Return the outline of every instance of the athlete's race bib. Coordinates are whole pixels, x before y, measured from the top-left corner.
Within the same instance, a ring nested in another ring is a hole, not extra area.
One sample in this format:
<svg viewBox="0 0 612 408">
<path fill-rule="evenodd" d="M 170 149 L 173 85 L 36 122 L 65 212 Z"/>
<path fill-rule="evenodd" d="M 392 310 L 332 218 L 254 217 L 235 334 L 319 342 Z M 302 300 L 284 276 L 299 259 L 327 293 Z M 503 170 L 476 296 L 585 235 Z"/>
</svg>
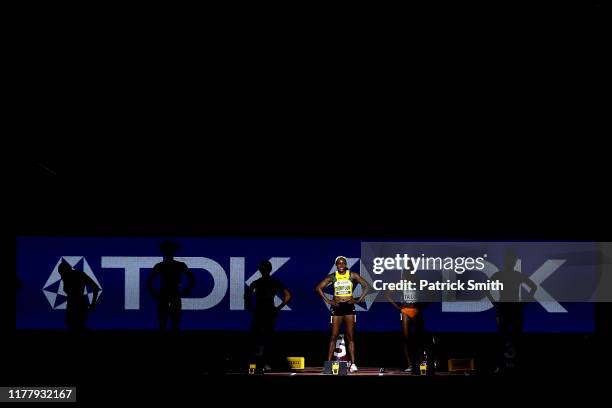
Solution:
<svg viewBox="0 0 612 408">
<path fill-rule="evenodd" d="M 334 285 L 334 292 L 335 296 L 351 296 L 352 294 L 352 283 L 348 280 L 343 280 L 341 281 L 336 281 Z"/>
<path fill-rule="evenodd" d="M 413 290 L 405 290 L 403 293 L 403 302 L 406 303 L 416 303 L 417 301 L 418 296 L 417 295 L 417 291 Z"/>
</svg>

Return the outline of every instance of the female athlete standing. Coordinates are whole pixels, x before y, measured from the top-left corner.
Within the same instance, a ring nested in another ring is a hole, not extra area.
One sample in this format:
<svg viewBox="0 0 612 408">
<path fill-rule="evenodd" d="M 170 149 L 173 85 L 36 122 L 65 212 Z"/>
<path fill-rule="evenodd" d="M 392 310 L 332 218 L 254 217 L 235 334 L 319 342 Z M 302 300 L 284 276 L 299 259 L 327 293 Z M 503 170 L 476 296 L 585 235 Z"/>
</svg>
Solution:
<svg viewBox="0 0 612 408">
<path fill-rule="evenodd" d="M 348 345 L 348 352 L 351 363 L 350 372 L 357 372 L 355 353 L 354 336 L 355 317 L 356 313 L 354 305 L 363 301 L 370 289 L 369 285 L 358 273 L 352 272 L 347 269 L 347 259 L 342 256 L 338 256 L 335 263 L 337 270 L 329 275 L 317 285 L 316 290 L 323 300 L 330 305 L 332 327 L 328 350 L 328 361 L 332 359 L 342 322 L 344 322 L 346 330 L 345 338 Z M 331 300 L 324 294 L 323 289 L 331 284 L 334 288 L 334 295 Z M 357 283 L 362 286 L 362 293 L 359 299 L 353 298 L 353 292 L 354 288 Z"/>
</svg>

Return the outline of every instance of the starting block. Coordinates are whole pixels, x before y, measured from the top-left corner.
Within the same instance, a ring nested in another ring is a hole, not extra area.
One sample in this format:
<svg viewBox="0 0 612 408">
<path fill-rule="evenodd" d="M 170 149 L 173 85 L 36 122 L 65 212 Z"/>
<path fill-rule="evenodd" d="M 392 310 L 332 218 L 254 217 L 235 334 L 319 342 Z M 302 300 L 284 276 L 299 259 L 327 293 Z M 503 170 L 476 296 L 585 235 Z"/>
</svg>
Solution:
<svg viewBox="0 0 612 408">
<path fill-rule="evenodd" d="M 323 374 L 340 375 L 347 375 L 349 370 L 349 365 L 350 365 L 348 361 L 325 361 Z"/>
</svg>

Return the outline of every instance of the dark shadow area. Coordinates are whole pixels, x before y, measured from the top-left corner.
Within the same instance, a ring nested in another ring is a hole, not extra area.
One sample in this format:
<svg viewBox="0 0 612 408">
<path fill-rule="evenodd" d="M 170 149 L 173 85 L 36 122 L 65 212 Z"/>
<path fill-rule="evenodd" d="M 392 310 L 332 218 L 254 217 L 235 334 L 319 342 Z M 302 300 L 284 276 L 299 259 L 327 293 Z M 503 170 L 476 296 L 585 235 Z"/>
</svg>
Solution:
<svg viewBox="0 0 612 408">
<path fill-rule="evenodd" d="M 483 400 L 469 395 L 491 396 L 509 386 L 525 386 L 529 384 L 548 396 L 551 403 L 594 391 L 593 379 L 606 377 L 608 367 L 600 365 L 599 354 L 606 349 L 597 348 L 593 337 L 579 334 L 525 335 L 524 368 L 519 376 L 493 376 L 490 356 L 496 349 L 496 334 L 437 334 L 446 346 L 449 358 L 475 358 L 476 370 L 472 375 L 420 377 L 406 375 L 395 377 L 290 377 L 253 376 L 246 374 L 247 355 L 243 354 L 247 332 L 180 332 L 173 336 L 158 332 L 89 332 L 76 337 L 68 336 L 66 332 L 23 332 L 18 333 L 6 346 L 13 351 L 3 365 L 12 369 L 2 371 L 2 384 L 77 385 L 82 401 L 91 402 L 98 400 L 110 402 L 120 398 L 130 401 L 144 400 L 185 401 L 213 392 L 240 402 L 249 402 L 260 387 L 279 389 L 282 394 L 296 393 L 302 401 L 313 402 L 320 397 L 308 392 L 313 386 L 334 387 L 345 383 L 359 388 L 365 400 L 397 400 L 397 387 L 419 388 L 411 398 L 416 401 L 429 401 L 435 396 L 436 401 L 449 403 L 460 398 L 477 405 Z M 398 333 L 359 333 L 359 343 L 366 346 L 360 348 L 360 367 L 401 367 L 402 340 Z M 329 334 L 325 332 L 297 333 L 278 333 L 279 355 L 305 356 L 307 366 L 322 366 Z M 567 366 L 568 349 L 581 350 L 580 373 Z M 576 387 L 559 394 L 558 389 L 572 384 Z M 523 395 L 506 395 L 509 399 L 523 400 Z M 72 351 L 75 344 L 80 344 L 79 352 Z M 228 389 L 241 391 L 228 393 Z"/>
</svg>

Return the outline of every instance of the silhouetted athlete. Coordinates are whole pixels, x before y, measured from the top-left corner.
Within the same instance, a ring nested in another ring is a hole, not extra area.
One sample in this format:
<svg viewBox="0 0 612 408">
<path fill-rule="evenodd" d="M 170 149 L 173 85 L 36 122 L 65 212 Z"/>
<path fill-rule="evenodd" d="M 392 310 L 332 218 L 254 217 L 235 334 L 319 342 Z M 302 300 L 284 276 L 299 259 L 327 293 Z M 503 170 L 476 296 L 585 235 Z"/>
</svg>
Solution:
<svg viewBox="0 0 612 408">
<path fill-rule="evenodd" d="M 276 321 L 278 313 L 291 299 L 291 293 L 280 281 L 270 276 L 273 267 L 269 261 L 262 261 L 258 267 L 262 277 L 253 282 L 246 290 L 244 295 L 246 308 L 253 313 L 253 317 L 251 329 L 255 344 L 255 357 L 259 367 L 264 367 L 264 369 L 270 369 L 269 365 L 270 355 L 268 348 L 272 340 L 274 334 Z M 278 294 L 282 294 L 283 298 L 282 302 L 277 306 L 275 306 L 274 297 Z M 255 305 L 252 305 L 253 297 L 254 293 Z"/>
<path fill-rule="evenodd" d="M 80 331 L 86 329 L 86 322 L 89 310 L 94 310 L 99 295 L 100 287 L 86 274 L 82 271 L 75 269 L 67 262 L 63 259 L 58 268 L 59 273 L 63 282 L 63 289 L 67 296 L 66 317 L 66 325 L 69 330 L 74 331 Z M 85 294 L 85 287 L 89 288 L 93 293 L 93 297 L 90 304 Z"/>
<path fill-rule="evenodd" d="M 148 290 L 154 298 L 158 300 L 158 319 L 161 330 L 166 330 L 168 318 L 170 318 L 172 330 L 177 331 L 179 327 L 182 305 L 181 296 L 188 296 L 195 285 L 195 277 L 185 263 L 173 259 L 174 255 L 180 246 L 177 243 L 165 241 L 160 244 L 160 249 L 164 256 L 163 261 L 155 265 L 147 283 Z M 188 279 L 188 284 L 186 288 L 181 291 L 181 277 L 184 273 Z M 154 290 L 153 283 L 158 274 L 161 280 L 159 292 Z"/>
<path fill-rule="evenodd" d="M 537 289 L 537 285 L 528 277 L 515 269 L 517 260 L 517 257 L 513 250 L 508 250 L 505 256 L 503 269 L 493 274 L 490 279 L 493 281 L 499 280 L 503 285 L 503 290 L 499 291 L 500 296 L 499 301 L 495 300 L 490 292 L 487 292 L 487 296 L 494 306 L 496 311 L 496 320 L 498 328 L 498 333 L 500 337 L 500 346 L 501 350 L 499 359 L 501 360 L 499 369 L 508 368 L 515 368 L 518 355 L 518 345 L 523 328 L 523 311 L 524 303 L 521 303 L 520 291 L 523 284 L 525 284 L 530 288 L 525 300 L 531 300 L 534 294 Z"/>
</svg>

